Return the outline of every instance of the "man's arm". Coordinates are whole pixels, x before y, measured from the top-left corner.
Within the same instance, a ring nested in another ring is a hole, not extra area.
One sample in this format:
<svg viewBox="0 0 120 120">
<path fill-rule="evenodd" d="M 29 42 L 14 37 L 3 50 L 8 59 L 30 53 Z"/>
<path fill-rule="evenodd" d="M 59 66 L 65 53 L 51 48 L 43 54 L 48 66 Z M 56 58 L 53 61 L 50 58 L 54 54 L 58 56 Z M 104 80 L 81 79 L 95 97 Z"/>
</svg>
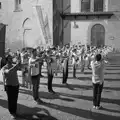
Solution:
<svg viewBox="0 0 120 120">
<path fill-rule="evenodd" d="M 7 73 L 14 72 L 12 71 L 17 71 L 19 67 L 19 63 L 15 65 L 7 71 L 5 72 Z"/>
<path fill-rule="evenodd" d="M 5 85 L 5 68 L 4 67 L 1 69 L 2 73 L 3 81 L 3 85 Z"/>
<path fill-rule="evenodd" d="M 41 57 L 37 58 L 33 61 L 28 62 L 31 64 L 35 64 L 37 62 L 41 62 L 44 58 L 45 57 Z"/>
</svg>

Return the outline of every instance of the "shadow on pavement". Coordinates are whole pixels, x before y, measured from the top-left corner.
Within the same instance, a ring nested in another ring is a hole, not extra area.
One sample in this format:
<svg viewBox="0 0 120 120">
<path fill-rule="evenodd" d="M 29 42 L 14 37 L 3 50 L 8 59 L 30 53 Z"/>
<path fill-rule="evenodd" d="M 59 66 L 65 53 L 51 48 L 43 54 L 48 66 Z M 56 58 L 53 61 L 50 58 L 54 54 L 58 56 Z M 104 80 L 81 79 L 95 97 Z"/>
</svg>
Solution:
<svg viewBox="0 0 120 120">
<path fill-rule="evenodd" d="M 100 113 L 97 113 L 90 110 L 92 109 L 87 110 L 76 108 L 69 107 L 57 105 L 55 104 L 50 103 L 52 104 L 46 104 L 46 106 L 60 111 L 74 115 L 84 118 L 88 119 L 97 120 L 119 120 L 120 118 L 120 117 L 117 117 L 113 115 L 108 115 Z"/>
<path fill-rule="evenodd" d="M 112 70 L 110 71 L 118 70 L 116 71 L 120 70 L 120 69 L 116 68 L 117 69 L 113 68 L 106 68 L 106 70 Z"/>
<path fill-rule="evenodd" d="M 117 75 L 115 74 L 120 74 L 120 72 L 115 72 L 117 71 L 110 73 L 112 72 L 105 72 L 105 76 L 107 74 Z M 92 75 L 92 72 L 84 72 L 85 75 Z M 111 70 L 111 69 L 110 68 L 110 70 Z M 113 69 L 113 71 L 114 71 L 114 70 Z"/>
<path fill-rule="evenodd" d="M 68 85 L 71 89 L 69 90 L 76 90 L 76 88 L 86 90 L 92 90 L 93 86 L 92 88 L 92 85 L 84 85 L 72 84 L 68 84 Z M 111 90 L 120 91 L 120 88 L 118 87 L 107 87 L 105 85 L 103 89 L 106 90 Z M 61 84 L 57 84 L 53 83 L 53 87 L 68 88 L 66 86 Z M 45 83 L 40 83 L 43 85 L 48 85 Z"/>
<path fill-rule="evenodd" d="M 112 73 L 105 72 L 105 75 L 109 75 L 107 74 L 114 75 L 120 75 L 120 72 Z"/>
<path fill-rule="evenodd" d="M 77 77 L 78 80 L 86 81 L 85 80 L 87 81 L 90 80 L 91 82 L 91 77 Z"/>
<path fill-rule="evenodd" d="M 40 92 L 40 98 L 49 99 L 59 99 L 70 102 L 75 101 L 71 99 L 72 98 L 82 99 L 85 100 L 92 101 L 92 96 L 77 95 L 73 94 L 75 95 L 72 94 L 64 93 L 57 92 L 57 95 L 51 95 L 50 93 L 44 92 Z M 102 102 L 115 104 L 120 105 L 120 100 L 118 99 L 103 98 L 102 97 L 101 102 Z M 91 89 L 92 91 L 92 86 L 80 85 L 75 85 L 81 89 L 88 90 L 90 90 Z M 29 92 L 29 90 L 23 90 L 25 91 L 21 91 L 21 93 L 26 94 L 30 93 Z M 71 97 L 71 98 L 61 98 L 60 95 L 67 97 Z M 107 89 L 109 89 L 109 87 L 105 87 L 104 90 Z M 114 89 L 113 87 L 112 91 Z"/>
<path fill-rule="evenodd" d="M 24 105 L 22 105 L 18 103 L 18 114 L 15 120 L 22 120 L 20 119 L 25 120 L 45 120 L 43 119 L 48 120 L 57 120 L 57 119 L 51 116 L 48 110 L 47 110 L 43 108 L 36 108 L 38 107 L 31 108 Z M 5 100 L 0 99 L 0 106 L 4 107 L 2 108 L 7 108 L 7 101 Z M 45 112 L 41 114 L 40 112 Z"/>
<path fill-rule="evenodd" d="M 120 78 L 105 78 L 104 81 L 109 81 L 107 82 L 111 81 L 109 82 L 114 81 L 120 81 Z"/>
<path fill-rule="evenodd" d="M 106 66 L 106 68 L 116 68 L 120 67 L 120 65 L 108 65 L 110 66 Z"/>
<path fill-rule="evenodd" d="M 41 91 L 40 93 L 39 91 L 39 96 L 40 98 L 49 99 L 58 99 L 69 102 L 73 102 L 74 100 L 70 98 L 62 98 L 59 94 L 55 93 L 57 94 L 52 94 L 47 92 Z M 20 89 L 20 93 L 25 94 L 33 95 L 31 94 L 33 93 L 29 90 Z"/>
<path fill-rule="evenodd" d="M 53 83 L 52 86 L 54 87 L 67 88 L 70 90 L 75 90 L 73 86 L 69 84 L 68 85 L 58 84 Z M 47 87 L 47 83 L 39 83 L 42 85 L 46 85 Z"/>
<path fill-rule="evenodd" d="M 91 78 L 89 77 L 78 77 L 78 79 L 83 80 L 91 80 Z M 58 78 L 62 80 L 64 78 L 61 76 L 54 76 L 54 78 Z M 68 79 L 73 79 L 71 80 L 76 79 L 74 77 L 70 76 L 68 76 Z M 48 77 L 46 76 L 43 77 L 46 79 L 48 79 Z M 79 74 L 83 74 L 83 75 L 85 74 L 81 73 Z M 69 75 L 71 75 L 70 73 Z"/>
<path fill-rule="evenodd" d="M 60 94 L 63 96 L 65 96 L 79 99 L 90 101 L 92 101 L 93 97 L 91 96 L 80 95 L 76 95 L 65 93 L 57 93 Z M 120 99 L 116 99 L 106 98 L 101 98 L 101 102 L 108 103 L 110 103 L 120 105 Z"/>
<path fill-rule="evenodd" d="M 54 104 L 53 103 L 49 104 L 48 103 L 44 104 L 44 105 L 50 108 L 54 109 L 67 113 L 78 116 L 84 118 L 96 120 L 119 120 L 120 118 L 120 117 L 117 117 L 113 115 L 108 115 L 100 113 L 97 113 L 90 110 L 91 109 L 87 110 L 81 109 L 68 107 Z M 38 108 L 34 107 L 36 108 L 30 108 L 26 106 L 19 104 L 18 103 L 18 108 L 21 109 L 22 112 L 21 113 L 16 120 L 18 119 L 19 120 L 19 119 L 28 120 L 44 120 L 42 119 L 49 120 L 57 120 L 57 119 L 51 116 L 50 116 L 49 112 L 45 109 Z M 5 108 L 7 108 L 7 101 L 3 100 L 0 100 L 0 105 Z M 39 111 L 43 111 L 46 113 L 44 114 L 40 114 L 37 112 L 41 112 Z M 28 111 L 30 112 L 27 112 Z"/>
</svg>

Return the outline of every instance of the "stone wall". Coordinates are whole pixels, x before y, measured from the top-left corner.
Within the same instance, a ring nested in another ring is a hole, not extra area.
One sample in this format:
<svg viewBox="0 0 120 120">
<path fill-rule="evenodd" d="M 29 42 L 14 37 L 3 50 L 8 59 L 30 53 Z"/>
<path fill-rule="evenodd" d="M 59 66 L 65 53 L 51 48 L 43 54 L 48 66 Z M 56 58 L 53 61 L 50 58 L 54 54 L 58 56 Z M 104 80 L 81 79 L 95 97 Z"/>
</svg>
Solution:
<svg viewBox="0 0 120 120">
<path fill-rule="evenodd" d="M 47 14 L 49 19 L 50 28 L 51 38 L 52 36 L 52 0 L 47 0 L 41 1 L 43 0 L 38 0 L 38 3 L 37 0 L 31 1 L 33 0 L 21 0 L 21 10 L 23 10 L 19 12 L 15 12 L 14 0 L 0 0 L 2 4 L 2 12 L 0 12 L 0 23 L 2 23 L 7 24 L 6 31 L 6 45 L 7 49 L 8 47 L 12 49 L 14 51 L 18 50 L 16 49 L 20 49 L 23 47 L 36 47 L 42 44 L 42 45 L 46 45 L 45 39 L 43 35 L 43 34 L 39 20 L 38 13 L 37 15 L 36 5 L 40 6 L 42 7 L 43 15 Z M 27 26 L 27 28 L 23 26 L 23 24 L 25 21 L 25 26 Z M 44 15 L 43 17 L 45 17 Z"/>
</svg>

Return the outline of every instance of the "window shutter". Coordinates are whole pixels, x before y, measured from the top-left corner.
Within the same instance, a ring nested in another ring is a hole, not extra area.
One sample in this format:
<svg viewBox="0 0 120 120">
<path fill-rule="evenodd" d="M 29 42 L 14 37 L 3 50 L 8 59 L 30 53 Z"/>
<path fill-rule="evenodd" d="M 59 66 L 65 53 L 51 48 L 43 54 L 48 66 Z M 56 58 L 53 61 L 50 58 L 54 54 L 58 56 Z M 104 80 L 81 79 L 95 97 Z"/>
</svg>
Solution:
<svg viewBox="0 0 120 120">
<path fill-rule="evenodd" d="M 97 12 L 103 12 L 103 0 L 94 0 L 94 11 Z"/>
<path fill-rule="evenodd" d="M 21 11 L 21 0 L 14 0 L 15 2 L 15 12 L 20 11 Z"/>
<path fill-rule="evenodd" d="M 2 7 L 2 5 L 0 1 L 0 10 Z"/>
<path fill-rule="evenodd" d="M 81 12 L 90 12 L 90 0 L 82 0 L 81 3 Z"/>
</svg>

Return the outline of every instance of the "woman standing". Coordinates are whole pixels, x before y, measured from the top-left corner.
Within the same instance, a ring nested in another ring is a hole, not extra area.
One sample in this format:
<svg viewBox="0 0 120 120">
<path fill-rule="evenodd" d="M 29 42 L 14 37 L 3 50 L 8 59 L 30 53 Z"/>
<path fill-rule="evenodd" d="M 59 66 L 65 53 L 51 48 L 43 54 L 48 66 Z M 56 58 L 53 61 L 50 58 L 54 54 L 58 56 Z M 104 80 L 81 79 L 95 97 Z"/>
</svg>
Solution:
<svg viewBox="0 0 120 120">
<path fill-rule="evenodd" d="M 12 62 L 12 56 L 10 55 L 9 54 L 6 58 L 6 62 L 7 64 L 2 68 L 3 78 L 4 87 L 7 94 L 8 102 L 8 109 L 10 113 L 12 116 L 16 116 L 17 107 L 17 103 L 19 90 L 19 83 L 17 73 L 18 68 L 19 70 L 20 65 L 20 61 L 16 62 L 18 63 L 14 65 L 12 64 L 13 60 Z"/>
</svg>

